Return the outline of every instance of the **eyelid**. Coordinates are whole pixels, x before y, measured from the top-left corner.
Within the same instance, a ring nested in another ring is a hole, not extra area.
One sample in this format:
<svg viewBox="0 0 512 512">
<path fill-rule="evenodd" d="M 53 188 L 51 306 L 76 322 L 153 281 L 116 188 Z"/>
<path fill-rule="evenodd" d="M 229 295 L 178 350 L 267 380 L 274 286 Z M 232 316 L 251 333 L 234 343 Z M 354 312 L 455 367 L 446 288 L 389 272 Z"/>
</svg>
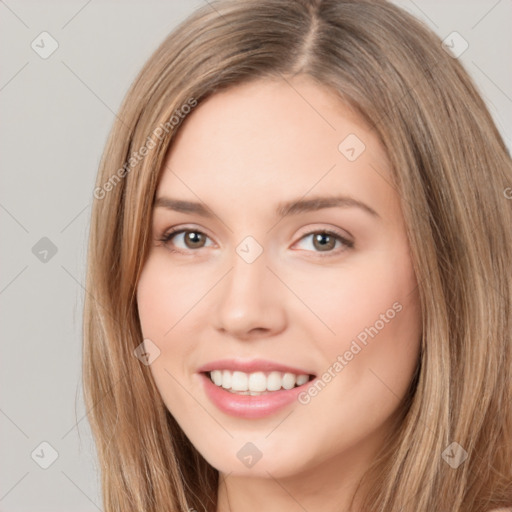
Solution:
<svg viewBox="0 0 512 512">
<path fill-rule="evenodd" d="M 328 225 L 326 228 L 326 224 L 318 224 L 317 226 L 313 225 L 313 227 L 309 226 L 303 233 L 299 234 L 299 238 L 303 238 L 304 236 L 309 235 L 314 233 L 323 232 L 331 233 L 334 235 L 338 236 L 343 239 L 349 241 L 353 243 L 354 238 L 352 234 L 348 231 L 343 229 L 343 230 L 337 227 Z"/>
</svg>

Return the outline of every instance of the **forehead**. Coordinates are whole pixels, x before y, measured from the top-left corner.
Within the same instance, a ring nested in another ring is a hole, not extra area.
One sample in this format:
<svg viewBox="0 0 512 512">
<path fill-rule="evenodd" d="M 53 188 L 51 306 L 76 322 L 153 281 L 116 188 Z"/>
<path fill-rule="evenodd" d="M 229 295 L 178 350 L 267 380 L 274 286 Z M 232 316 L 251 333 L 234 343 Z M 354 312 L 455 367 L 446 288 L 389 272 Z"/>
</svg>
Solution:
<svg viewBox="0 0 512 512">
<path fill-rule="evenodd" d="M 169 195 L 196 200 L 223 202 L 244 209 L 259 197 L 259 202 L 282 200 L 307 194 L 349 193 L 370 202 L 383 192 L 391 193 L 390 187 L 383 178 L 389 171 L 388 159 L 375 134 L 368 129 L 354 111 L 347 106 L 330 90 L 306 78 L 296 78 L 290 81 L 265 79 L 235 86 L 212 96 L 195 108 L 182 124 L 167 155 L 157 195 Z M 354 160 L 347 158 L 345 140 L 361 154 Z"/>
</svg>

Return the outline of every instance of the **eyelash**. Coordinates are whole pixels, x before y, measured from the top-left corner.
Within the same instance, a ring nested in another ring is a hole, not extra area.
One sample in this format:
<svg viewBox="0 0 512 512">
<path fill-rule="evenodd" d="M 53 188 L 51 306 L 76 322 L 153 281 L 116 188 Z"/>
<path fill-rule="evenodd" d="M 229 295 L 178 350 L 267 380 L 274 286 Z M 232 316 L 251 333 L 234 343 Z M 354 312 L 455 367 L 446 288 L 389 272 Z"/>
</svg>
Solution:
<svg viewBox="0 0 512 512">
<path fill-rule="evenodd" d="M 341 249 L 343 251 L 347 249 L 351 249 L 354 247 L 354 243 L 333 230 L 324 229 L 326 230 L 317 230 L 308 232 L 301 236 L 300 240 L 315 234 L 325 234 L 333 237 L 341 242 L 345 247 Z M 166 245 L 175 235 L 187 232 L 198 233 L 208 238 L 209 238 L 205 233 L 197 229 L 185 228 L 175 228 L 165 233 L 157 239 Z M 333 250 L 323 254 L 321 251 L 315 251 L 321 258 L 335 256 L 339 254 L 341 250 L 337 251 Z M 169 248 L 170 252 L 176 253 L 185 254 L 185 251 Z M 189 251 L 196 252 L 192 249 L 189 249 Z"/>
</svg>

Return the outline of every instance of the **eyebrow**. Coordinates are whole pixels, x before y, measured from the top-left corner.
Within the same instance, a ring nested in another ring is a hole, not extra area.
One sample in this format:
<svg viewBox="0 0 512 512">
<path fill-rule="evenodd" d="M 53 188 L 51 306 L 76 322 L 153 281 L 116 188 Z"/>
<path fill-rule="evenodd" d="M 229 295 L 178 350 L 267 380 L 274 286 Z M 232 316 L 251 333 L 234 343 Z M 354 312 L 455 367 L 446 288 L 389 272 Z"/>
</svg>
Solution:
<svg viewBox="0 0 512 512">
<path fill-rule="evenodd" d="M 348 196 L 319 197 L 308 199 L 296 199 L 278 204 L 276 210 L 276 215 L 283 217 L 314 211 L 326 208 L 339 207 L 345 208 L 356 207 L 375 217 L 381 216 L 372 208 L 363 202 Z M 154 207 L 160 207 L 179 212 L 196 214 L 203 217 L 210 218 L 214 217 L 213 212 L 201 203 L 164 197 L 155 198 Z"/>
</svg>

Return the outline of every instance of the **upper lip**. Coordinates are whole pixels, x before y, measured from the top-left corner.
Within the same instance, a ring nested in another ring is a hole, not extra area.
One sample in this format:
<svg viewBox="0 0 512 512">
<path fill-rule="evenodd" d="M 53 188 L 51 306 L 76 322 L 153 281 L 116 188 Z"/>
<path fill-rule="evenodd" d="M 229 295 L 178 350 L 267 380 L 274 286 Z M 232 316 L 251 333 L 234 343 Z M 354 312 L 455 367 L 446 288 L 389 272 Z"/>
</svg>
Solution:
<svg viewBox="0 0 512 512">
<path fill-rule="evenodd" d="M 240 371 L 246 373 L 251 373 L 260 371 L 265 372 L 277 371 L 285 373 L 292 373 L 298 375 L 315 375 L 311 371 L 295 367 L 268 360 L 260 359 L 220 359 L 208 363 L 198 368 L 197 372 L 210 372 L 214 370 L 221 370 Z"/>
</svg>

